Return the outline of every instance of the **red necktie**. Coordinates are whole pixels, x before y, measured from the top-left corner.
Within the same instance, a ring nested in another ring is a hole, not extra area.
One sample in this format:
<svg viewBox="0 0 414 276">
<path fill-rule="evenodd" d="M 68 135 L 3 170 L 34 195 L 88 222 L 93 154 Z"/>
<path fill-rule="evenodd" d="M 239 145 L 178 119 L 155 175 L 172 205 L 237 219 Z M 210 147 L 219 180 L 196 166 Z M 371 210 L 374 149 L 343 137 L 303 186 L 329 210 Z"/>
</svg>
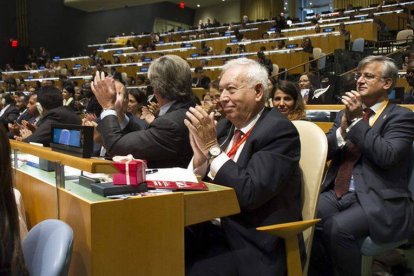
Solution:
<svg viewBox="0 0 414 276">
<path fill-rule="evenodd" d="M 352 175 L 353 168 L 356 163 L 360 157 L 361 154 L 358 147 L 352 143 L 347 143 L 343 156 L 343 160 L 338 170 L 337 175 L 335 181 L 334 190 L 337 197 L 340 198 L 349 191 L 349 186 Z M 375 113 L 370 109 L 365 107 L 363 115 L 363 120 L 368 121 L 371 115 Z"/>
<path fill-rule="evenodd" d="M 233 143 L 232 147 L 236 146 L 241 140 L 242 138 L 243 132 L 240 130 L 235 130 L 234 134 L 233 139 L 232 138 Z M 235 154 L 229 155 L 230 159 L 234 160 L 234 158 L 236 154 L 236 152 L 233 153 Z"/>
</svg>

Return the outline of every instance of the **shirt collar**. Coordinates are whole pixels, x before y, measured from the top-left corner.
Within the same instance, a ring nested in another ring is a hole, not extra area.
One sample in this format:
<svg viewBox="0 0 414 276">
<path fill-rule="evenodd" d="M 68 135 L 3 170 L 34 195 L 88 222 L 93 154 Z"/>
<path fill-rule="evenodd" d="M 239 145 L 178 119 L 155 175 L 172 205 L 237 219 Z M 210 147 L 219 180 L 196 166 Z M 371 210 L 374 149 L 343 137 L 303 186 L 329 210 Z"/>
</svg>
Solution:
<svg viewBox="0 0 414 276">
<path fill-rule="evenodd" d="M 375 112 L 375 114 L 379 111 L 382 106 L 384 102 L 385 101 L 381 101 L 377 103 L 370 107 L 371 110 Z M 367 107 L 364 104 L 362 106 L 364 110 Z"/>
<path fill-rule="evenodd" d="M 159 116 L 161 116 L 167 113 L 168 109 L 177 101 L 173 101 L 169 102 L 160 107 Z"/>
<path fill-rule="evenodd" d="M 245 134 L 251 129 L 252 129 L 257 122 L 264 110 L 264 107 L 247 125 L 239 129 L 241 130 L 243 134 Z M 238 128 L 234 129 L 237 130 L 237 129 Z"/>
</svg>

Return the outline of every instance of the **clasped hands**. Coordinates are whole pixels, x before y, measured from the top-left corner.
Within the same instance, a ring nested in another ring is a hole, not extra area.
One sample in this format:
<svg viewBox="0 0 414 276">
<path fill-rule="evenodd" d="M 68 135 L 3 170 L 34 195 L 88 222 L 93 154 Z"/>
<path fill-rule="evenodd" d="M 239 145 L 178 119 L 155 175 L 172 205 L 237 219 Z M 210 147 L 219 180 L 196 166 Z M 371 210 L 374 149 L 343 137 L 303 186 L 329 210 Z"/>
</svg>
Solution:
<svg viewBox="0 0 414 276">
<path fill-rule="evenodd" d="M 362 101 L 360 93 L 356 91 L 352 90 L 350 92 L 346 92 L 342 97 L 341 100 L 342 102 L 345 106 L 344 115 L 342 116 L 341 125 L 341 131 L 344 137 L 346 130 L 354 119 L 362 118 L 363 116 L 363 112 Z"/>
<path fill-rule="evenodd" d="M 104 72 L 97 71 L 94 80 L 91 84 L 91 88 L 97 100 L 103 109 L 113 109 L 117 111 L 119 117 L 125 114 L 126 109 L 124 104 L 126 92 L 125 86 L 121 83 L 115 80 L 111 77 L 105 77 Z"/>
<path fill-rule="evenodd" d="M 214 145 L 219 145 L 216 136 L 216 123 L 217 123 L 214 119 L 214 111 L 209 114 L 200 106 L 190 107 L 186 114 L 187 118 L 183 121 L 189 130 L 190 141 L 194 154 L 194 166 L 200 165 L 208 159 L 208 152 L 210 148 Z"/>
</svg>

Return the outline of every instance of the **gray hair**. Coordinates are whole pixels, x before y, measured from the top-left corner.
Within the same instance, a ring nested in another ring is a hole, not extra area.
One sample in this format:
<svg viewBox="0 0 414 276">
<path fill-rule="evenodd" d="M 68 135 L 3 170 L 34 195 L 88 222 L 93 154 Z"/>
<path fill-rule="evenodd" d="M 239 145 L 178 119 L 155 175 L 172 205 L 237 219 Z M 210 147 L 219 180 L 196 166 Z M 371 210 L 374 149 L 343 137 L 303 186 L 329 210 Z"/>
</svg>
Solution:
<svg viewBox="0 0 414 276">
<path fill-rule="evenodd" d="M 267 98 L 268 92 L 268 73 L 265 67 L 256 61 L 251 59 L 245 58 L 239 58 L 228 61 L 223 67 L 222 70 L 222 75 L 230 68 L 237 66 L 243 67 L 243 71 L 247 79 L 244 81 L 252 86 L 253 86 L 259 83 L 263 86 L 265 98 Z"/>
<path fill-rule="evenodd" d="M 148 71 L 148 77 L 154 90 L 163 98 L 170 100 L 185 101 L 191 99 L 193 94 L 192 91 L 192 76 L 190 66 L 185 60 L 178 56 L 174 55 L 165 55 L 154 60 L 151 64 Z"/>
<path fill-rule="evenodd" d="M 371 55 L 373 56 L 368 56 L 361 60 L 359 63 L 357 67 L 357 71 L 361 70 L 364 67 L 368 64 L 375 62 L 381 63 L 382 65 L 382 75 L 381 77 L 385 79 L 390 79 L 392 80 L 392 84 L 389 90 L 390 90 L 395 86 L 398 76 L 398 69 L 393 59 L 385 56 L 377 56 Z"/>
</svg>

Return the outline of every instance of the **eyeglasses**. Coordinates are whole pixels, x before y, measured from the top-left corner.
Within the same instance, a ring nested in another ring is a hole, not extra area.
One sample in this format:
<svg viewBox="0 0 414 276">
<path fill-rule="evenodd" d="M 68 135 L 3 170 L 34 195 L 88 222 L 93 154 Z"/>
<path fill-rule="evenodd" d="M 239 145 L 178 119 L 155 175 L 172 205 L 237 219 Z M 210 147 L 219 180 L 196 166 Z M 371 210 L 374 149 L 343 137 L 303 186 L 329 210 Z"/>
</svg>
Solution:
<svg viewBox="0 0 414 276">
<path fill-rule="evenodd" d="M 358 80 L 362 77 L 363 79 L 367 81 L 371 81 L 375 79 L 383 79 L 383 77 L 373 75 L 373 74 L 368 73 L 360 74 L 362 73 L 357 73 L 354 75 L 354 79 L 357 80 Z"/>
</svg>

